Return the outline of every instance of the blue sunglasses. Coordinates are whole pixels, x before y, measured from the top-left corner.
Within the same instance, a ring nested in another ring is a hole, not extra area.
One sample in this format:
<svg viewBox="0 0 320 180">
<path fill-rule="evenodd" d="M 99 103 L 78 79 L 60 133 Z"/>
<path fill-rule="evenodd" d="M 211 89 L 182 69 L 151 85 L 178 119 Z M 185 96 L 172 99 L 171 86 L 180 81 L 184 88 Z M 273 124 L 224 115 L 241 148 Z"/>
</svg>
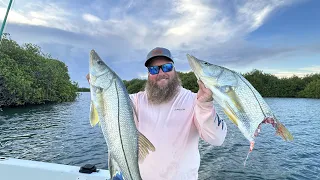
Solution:
<svg viewBox="0 0 320 180">
<path fill-rule="evenodd" d="M 173 67 L 173 64 L 171 63 L 166 63 L 168 64 L 164 64 L 160 66 L 152 66 L 148 67 L 148 70 L 150 74 L 154 75 L 159 73 L 160 69 L 161 68 L 163 72 L 168 72 L 172 71 Z"/>
</svg>

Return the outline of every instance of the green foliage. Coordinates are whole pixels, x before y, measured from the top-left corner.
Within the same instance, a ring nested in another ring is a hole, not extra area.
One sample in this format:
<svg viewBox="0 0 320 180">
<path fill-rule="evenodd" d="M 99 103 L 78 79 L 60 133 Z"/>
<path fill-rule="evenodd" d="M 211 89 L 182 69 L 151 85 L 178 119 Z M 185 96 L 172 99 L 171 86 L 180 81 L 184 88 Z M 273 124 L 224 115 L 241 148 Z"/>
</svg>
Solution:
<svg viewBox="0 0 320 180">
<path fill-rule="evenodd" d="M 76 99 L 77 95 L 78 84 L 75 82 L 71 82 L 70 79 L 67 66 L 61 61 L 51 58 L 50 55 L 42 53 L 40 47 L 30 44 L 26 44 L 19 46 L 16 42 L 5 36 L 2 40 L 0 47 L 0 106 L 13 106 L 29 104 L 39 104 L 47 102 L 58 102 L 73 101 Z"/>
<path fill-rule="evenodd" d="M 299 91 L 299 97 L 314 98 L 320 98 L 320 79 L 315 79 L 317 80 L 314 80 L 307 84 L 307 85 L 304 90 L 303 89 L 300 93 Z"/>
<path fill-rule="evenodd" d="M 179 78 L 180 76 L 181 82 L 183 87 L 192 91 L 193 92 L 197 92 L 199 88 L 198 86 L 197 79 L 193 72 L 184 73 L 182 72 L 178 72 Z"/>
<path fill-rule="evenodd" d="M 273 75 L 264 73 L 258 70 L 254 70 L 249 73 L 243 74 L 243 75 L 259 92 L 262 96 L 267 97 L 298 97 L 305 98 L 303 97 L 314 98 L 319 98 L 316 91 L 312 91 L 317 87 L 315 81 L 320 80 L 320 74 L 309 75 L 301 78 L 302 77 L 293 76 L 289 78 L 279 78 Z M 313 82 L 313 84 L 310 83 Z"/>
<path fill-rule="evenodd" d="M 138 79 L 136 78 L 134 79 L 133 79 L 129 81 L 123 80 L 124 84 L 126 87 L 129 94 L 138 93 L 136 92 L 143 91 L 145 86 L 146 80 L 142 79 Z"/>
<path fill-rule="evenodd" d="M 276 76 L 269 74 L 263 73 L 262 71 L 258 70 L 253 70 L 253 71 L 243 74 L 243 75 L 260 93 L 262 95 L 266 97 L 271 97 L 274 95 L 273 92 L 276 89 L 278 89 L 278 84 L 277 86 L 278 79 Z"/>
<path fill-rule="evenodd" d="M 90 88 L 86 88 L 82 87 L 83 88 L 78 88 L 78 92 L 90 92 Z"/>
<path fill-rule="evenodd" d="M 255 69 L 250 72 L 242 74 L 257 90 L 263 97 L 290 97 L 313 98 L 320 98 L 320 74 L 308 75 L 302 78 L 295 76 L 288 78 L 279 78 L 273 75 Z M 178 72 L 183 87 L 192 91 L 193 92 L 198 92 L 198 86 L 196 77 L 193 72 L 184 73 L 182 72 Z M 134 79 L 130 81 L 123 81 L 128 89 L 129 93 L 135 93 L 139 91 L 143 90 L 143 84 L 145 84 L 146 80 Z"/>
</svg>

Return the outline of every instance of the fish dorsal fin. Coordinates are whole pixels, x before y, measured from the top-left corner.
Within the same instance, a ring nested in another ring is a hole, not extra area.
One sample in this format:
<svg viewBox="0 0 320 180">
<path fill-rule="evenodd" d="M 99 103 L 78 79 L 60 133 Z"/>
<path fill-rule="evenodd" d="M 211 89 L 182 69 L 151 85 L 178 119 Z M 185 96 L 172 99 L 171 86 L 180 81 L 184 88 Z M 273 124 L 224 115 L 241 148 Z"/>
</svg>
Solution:
<svg viewBox="0 0 320 180">
<path fill-rule="evenodd" d="M 226 108 L 224 110 L 225 113 L 233 123 L 237 126 L 238 126 L 239 117 L 238 117 L 228 102 L 224 102 L 226 103 Z"/>
<path fill-rule="evenodd" d="M 154 146 L 144 135 L 139 132 L 138 139 L 138 148 L 139 146 L 138 151 L 139 149 L 138 157 L 139 163 L 142 163 L 143 161 L 149 153 L 149 150 L 154 152 L 155 151 L 155 147 Z"/>
<path fill-rule="evenodd" d="M 98 113 L 94 105 L 93 101 L 91 101 L 90 108 L 90 123 L 93 128 L 99 121 Z"/>
</svg>

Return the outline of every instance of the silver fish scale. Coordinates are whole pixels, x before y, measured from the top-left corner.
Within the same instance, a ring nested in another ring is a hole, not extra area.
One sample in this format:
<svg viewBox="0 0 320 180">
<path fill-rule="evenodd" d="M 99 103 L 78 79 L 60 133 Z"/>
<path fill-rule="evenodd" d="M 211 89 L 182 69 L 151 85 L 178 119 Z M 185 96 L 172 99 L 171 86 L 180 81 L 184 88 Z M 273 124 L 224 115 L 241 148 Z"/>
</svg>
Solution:
<svg viewBox="0 0 320 180">
<path fill-rule="evenodd" d="M 221 68 L 221 72 L 217 77 L 219 86 L 237 86 L 238 84 L 239 78 L 237 78 L 235 74 L 231 71 L 224 68 Z"/>
<path fill-rule="evenodd" d="M 118 78 L 108 89 L 103 91 L 104 107 L 103 116 L 105 121 L 100 122 L 104 136 L 107 142 L 109 153 L 111 153 L 112 158 L 117 162 L 123 173 L 126 180 L 130 180 L 132 179 L 137 180 L 141 179 L 139 172 L 138 161 L 138 137 L 137 139 L 138 133 L 134 122 L 132 109 L 130 103 L 131 100 L 128 98 L 123 86 L 119 81 Z"/>
<path fill-rule="evenodd" d="M 238 84 L 235 88 L 235 92 L 239 98 L 240 102 L 246 113 L 238 113 L 241 122 L 244 127 L 246 132 L 244 132 L 245 136 L 250 140 L 254 140 L 254 134 L 258 126 L 265 118 L 266 117 L 273 117 L 271 111 L 269 107 L 265 102 L 262 97 L 257 91 L 245 78 L 240 75 L 235 73 L 235 78 L 239 79 L 238 80 Z"/>
</svg>

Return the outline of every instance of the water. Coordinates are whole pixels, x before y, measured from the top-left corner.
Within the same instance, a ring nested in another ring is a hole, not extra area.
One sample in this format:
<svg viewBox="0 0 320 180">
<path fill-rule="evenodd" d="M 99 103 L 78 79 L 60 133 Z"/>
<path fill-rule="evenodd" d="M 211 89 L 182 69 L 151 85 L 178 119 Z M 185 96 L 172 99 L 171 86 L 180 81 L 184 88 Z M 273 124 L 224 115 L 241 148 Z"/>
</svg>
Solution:
<svg viewBox="0 0 320 180">
<path fill-rule="evenodd" d="M 245 168 L 243 164 L 249 148 L 249 143 L 235 126 L 228 119 L 226 122 L 229 130 L 225 141 L 222 146 L 218 147 L 211 146 L 201 140 L 199 147 L 201 155 L 201 165 L 199 171 L 199 179 L 300 179 L 320 179 L 320 140 L 319 136 L 320 122 L 320 100 L 312 99 L 266 98 L 266 100 L 279 118 L 291 132 L 294 137 L 294 142 L 285 142 L 278 136 L 274 136 L 274 129 L 269 125 L 264 125 L 260 134 L 256 140 L 255 148 L 250 155 Z M 95 164 L 99 168 L 107 169 L 107 148 L 101 131 L 98 126 L 91 128 L 89 121 L 89 112 L 90 98 L 89 93 L 81 93 L 79 99 L 75 102 L 23 108 L 15 108 L 11 109 L 5 108 L 0 112 L 0 141 L 3 145 L 0 149 L 0 156 L 4 156 L 32 160 L 79 166 L 89 163 Z M 223 117 L 223 113 L 219 113 Z"/>
</svg>

